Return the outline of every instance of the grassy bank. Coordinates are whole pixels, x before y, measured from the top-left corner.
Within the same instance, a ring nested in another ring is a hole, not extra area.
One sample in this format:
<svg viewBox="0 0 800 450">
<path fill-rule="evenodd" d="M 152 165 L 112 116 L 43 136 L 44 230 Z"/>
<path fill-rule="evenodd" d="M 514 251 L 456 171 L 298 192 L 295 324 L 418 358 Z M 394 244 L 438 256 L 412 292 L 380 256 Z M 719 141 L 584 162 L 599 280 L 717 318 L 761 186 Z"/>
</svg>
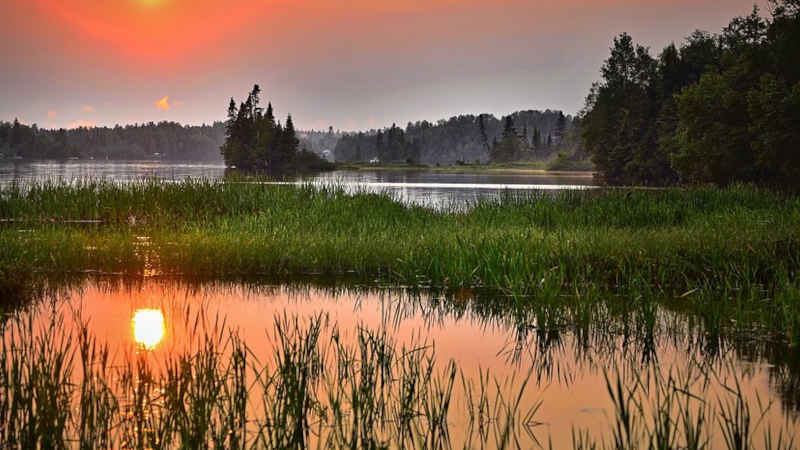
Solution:
<svg viewBox="0 0 800 450">
<path fill-rule="evenodd" d="M 591 165 L 584 162 L 569 164 L 556 158 L 551 161 L 521 162 L 507 163 L 468 163 L 452 165 L 439 165 L 401 164 L 336 163 L 336 169 L 344 170 L 391 171 L 395 170 L 410 171 L 427 171 L 439 173 L 463 173 L 490 174 L 555 175 L 592 177 L 594 173 Z"/>
<path fill-rule="evenodd" d="M 0 197 L 0 286 L 10 291 L 25 277 L 67 275 L 85 271 L 136 274 L 154 273 L 209 277 L 290 277 L 295 275 L 346 276 L 363 281 L 452 288 L 481 287 L 512 295 L 516 302 L 527 303 L 588 294 L 673 303 L 677 308 L 701 309 L 717 316 L 745 318 L 760 327 L 766 319 L 772 328 L 794 335 L 798 322 L 797 274 L 800 267 L 800 199 L 747 187 L 654 191 L 574 191 L 557 193 L 509 194 L 500 200 L 477 202 L 467 209 L 455 208 L 436 211 L 402 204 L 386 195 L 345 193 L 342 189 L 210 182 L 163 183 L 149 181 L 123 186 L 106 183 L 50 184 L 3 188 Z"/>
<path fill-rule="evenodd" d="M 0 260 L 5 268 L 16 267 L 48 272 L 87 270 L 138 272 L 146 265 L 156 265 L 161 272 L 193 275 L 325 273 L 357 272 L 363 277 L 393 281 L 458 285 L 481 285 L 532 293 L 551 286 L 567 288 L 585 282 L 622 289 L 647 285 L 661 291 L 699 288 L 739 288 L 761 282 L 768 288 L 793 280 L 800 265 L 800 199 L 746 187 L 648 192 L 613 191 L 510 194 L 499 200 L 477 202 L 466 211 L 458 209 L 435 211 L 401 204 L 386 195 L 367 194 L 347 195 L 342 189 L 210 182 L 169 183 L 145 182 L 124 186 L 102 183 L 87 183 L 70 186 L 52 184 L 0 190 L 0 220 L 5 220 L 0 236 Z"/>
</svg>

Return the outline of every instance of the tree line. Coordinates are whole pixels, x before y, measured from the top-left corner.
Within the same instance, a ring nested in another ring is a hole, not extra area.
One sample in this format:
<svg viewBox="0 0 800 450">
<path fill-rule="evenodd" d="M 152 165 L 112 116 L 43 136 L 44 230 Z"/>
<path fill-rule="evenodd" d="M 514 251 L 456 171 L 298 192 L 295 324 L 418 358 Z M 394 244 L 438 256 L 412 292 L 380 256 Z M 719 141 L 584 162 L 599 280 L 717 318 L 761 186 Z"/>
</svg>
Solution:
<svg viewBox="0 0 800 450">
<path fill-rule="evenodd" d="M 756 7 L 749 16 L 735 18 L 718 35 L 696 30 L 678 46 L 671 44 L 653 58 L 648 48 L 635 44 L 628 33 L 615 37 L 610 55 L 601 68 L 602 81 L 593 84 L 580 117 L 583 148 L 591 155 L 599 174 L 606 183 L 617 185 L 666 185 L 682 183 L 712 183 L 723 185 L 735 182 L 750 182 L 774 186 L 800 188 L 800 46 L 800 0 L 771 0 L 769 17 L 763 17 Z"/>
<path fill-rule="evenodd" d="M 575 153 L 579 143 L 576 132 L 578 125 L 576 119 L 559 111 L 520 111 L 498 119 L 491 114 L 461 115 L 433 123 L 426 121 L 408 123 L 404 130 L 395 124 L 386 128 L 355 133 L 343 133 L 335 148 L 336 161 L 367 162 L 376 160 L 383 163 L 402 162 L 429 164 L 441 164 L 503 162 L 547 159 L 557 152 Z"/>
<path fill-rule="evenodd" d="M 220 149 L 226 165 L 242 171 L 277 174 L 290 171 L 310 171 L 331 169 L 332 165 L 315 154 L 304 149 L 299 151 L 299 142 L 291 115 L 287 116 L 285 124 L 276 121 L 272 105 L 270 102 L 265 110 L 260 105 L 261 90 L 259 85 L 255 85 L 246 100 L 237 105 L 235 100 L 231 98 L 225 124 L 225 140 Z"/>
<path fill-rule="evenodd" d="M 74 129 L 42 129 L 35 125 L 26 125 L 15 120 L 11 122 L 0 122 L 0 158 L 43 159 L 56 159 L 85 158 L 119 160 L 128 159 L 153 159 L 215 161 L 220 160 L 219 149 L 224 140 L 224 125 L 221 121 L 212 125 L 184 126 L 174 122 L 163 122 L 110 127 L 82 127 Z"/>
</svg>

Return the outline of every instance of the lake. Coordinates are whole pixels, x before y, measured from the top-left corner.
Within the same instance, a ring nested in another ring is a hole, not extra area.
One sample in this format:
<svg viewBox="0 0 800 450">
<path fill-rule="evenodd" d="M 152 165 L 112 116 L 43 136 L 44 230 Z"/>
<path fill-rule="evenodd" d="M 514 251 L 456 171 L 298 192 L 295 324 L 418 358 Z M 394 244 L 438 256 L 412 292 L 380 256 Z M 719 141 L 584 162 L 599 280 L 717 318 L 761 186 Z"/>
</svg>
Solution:
<svg viewBox="0 0 800 450">
<path fill-rule="evenodd" d="M 544 317 L 492 305 L 497 295 L 469 289 L 448 294 L 399 288 L 321 286 L 195 281 L 152 278 L 128 279 L 98 276 L 68 286 L 22 315 L 33 318 L 35 335 L 57 342 L 62 331 L 52 334 L 54 328 L 75 333 L 67 340 L 75 340 L 81 326 L 109 348 L 113 367 L 128 359 L 149 362 L 156 371 L 168 369 L 170 358 L 195 351 L 207 344 L 196 336 L 222 335 L 221 329 L 234 330 L 260 364 L 275 365 L 276 348 L 286 330 L 276 333 L 275 322 L 286 324 L 298 319 L 301 328 L 324 316 L 319 346 L 330 349 L 335 334 L 337 345 L 351 346 L 356 357 L 365 344 L 358 331 L 362 328 L 384 333 L 399 347 L 423 349 L 444 370 L 450 360 L 461 369 L 446 422 L 450 447 L 496 446 L 498 437 L 491 429 L 502 421 L 487 411 L 483 431 L 473 419 L 475 403 L 462 383 L 485 384 L 510 400 L 520 395 L 518 410 L 525 414 L 541 403 L 534 413 L 519 422 L 513 432 L 514 448 L 532 448 L 552 440 L 555 449 L 571 446 L 573 430 L 588 430 L 596 437 L 606 437 L 615 416 L 615 407 L 608 395 L 606 377 L 621 377 L 627 390 L 640 384 L 641 410 L 652 413 L 656 397 L 676 388 L 692 390 L 686 401 L 693 411 L 703 401 L 716 410 L 733 404 L 728 389 L 738 385 L 744 399 L 754 405 L 763 402 L 763 427 L 779 427 L 798 416 L 798 369 L 786 347 L 765 345 L 734 339 L 713 339 L 687 315 L 660 308 L 654 327 L 633 316 L 608 316 L 602 322 L 548 327 Z M 670 387 L 660 394 L 652 374 L 662 375 Z M 251 389 L 248 407 L 258 409 L 258 389 Z M 328 371 L 337 371 L 336 358 L 322 357 Z M 715 430 L 712 441 L 716 446 L 724 442 L 719 430 Z M 323 398 L 331 393 L 322 382 Z M 496 400 L 496 392 L 487 401 Z"/>
<path fill-rule="evenodd" d="M 0 381 L 0 413 L 6 400 L 32 391 L 41 401 L 91 392 L 81 410 L 100 415 L 91 419 L 108 425 L 118 447 L 158 447 L 147 440 L 165 431 L 190 434 L 212 410 L 214 427 L 226 422 L 269 449 L 288 438 L 279 432 L 296 430 L 307 447 L 343 447 L 354 435 L 391 441 L 393 448 L 548 448 L 570 448 L 588 432 L 593 440 L 611 441 L 619 419 L 631 411 L 637 436 L 651 434 L 657 424 L 674 433 L 698 432 L 716 448 L 728 448 L 726 441 L 745 427 L 754 433 L 755 448 L 762 448 L 764 432 L 800 436 L 800 352 L 791 337 L 765 327 L 738 327 L 734 317 L 714 317 L 715 310 L 734 301 L 729 290 L 693 297 L 694 290 L 675 292 L 653 288 L 593 290 L 581 283 L 550 286 L 537 273 L 530 296 L 477 283 L 470 287 L 431 287 L 387 286 L 344 271 L 330 278 L 305 272 L 277 279 L 250 274 L 241 279 L 197 279 L 165 276 L 156 266 L 178 247 L 171 240 L 150 255 L 153 236 L 130 233 L 164 231 L 124 221 L 110 226 L 122 250 L 76 270 L 61 266 L 45 280 L 43 291 L 20 289 L 25 300 L 0 321 L 3 374 L 30 374 L 30 384 Z M 593 178 L 581 175 L 366 170 L 325 173 L 298 183 L 341 184 L 349 191 L 387 191 L 407 203 L 437 207 L 468 204 L 476 199 L 536 191 L 593 188 Z M 173 181 L 190 178 L 222 178 L 223 166 L 153 162 L 4 163 L 0 168 L 0 183 L 103 178 L 124 183 L 147 176 Z M 93 235 L 96 225 L 63 224 L 50 220 L 33 229 L 8 222 L 1 235 L 10 242 L 18 238 L 34 247 L 42 240 Z M 107 273 L 128 247 L 147 256 L 141 276 L 123 277 Z M 247 239 L 271 231 L 268 215 L 259 215 Z M 692 302 L 709 302 L 707 316 L 693 315 L 685 305 Z M 42 384 L 38 369 L 55 371 L 61 384 Z M 69 251 L 96 253 L 94 243 L 75 240 Z M 523 231 L 539 227 L 560 239 L 560 231 L 529 222 L 522 224 Z M 590 244 L 614 228 L 600 227 L 585 239 Z M 742 306 L 738 318 L 747 318 L 749 306 Z M 463 215 L 455 213 L 453 219 L 458 227 Z M 242 248 L 252 248 L 252 240 L 243 240 Z M 219 266 L 218 251 L 210 259 Z M 397 208 L 400 215 L 416 212 Z M 246 420 L 234 415 L 246 410 Z M 103 412 L 114 419 L 102 422 Z"/>
<path fill-rule="evenodd" d="M 441 207 L 449 205 L 460 205 L 482 198 L 497 198 L 508 192 L 521 193 L 539 190 L 587 189 L 597 185 L 589 173 L 546 174 L 541 173 L 464 173 L 414 170 L 339 170 L 304 178 L 301 182 L 343 185 L 348 191 L 388 192 L 405 202 L 424 206 Z M 225 175 L 225 166 L 221 164 L 182 162 L 144 161 L 76 161 L 0 161 L 0 184 L 38 180 L 104 179 L 125 182 L 142 179 L 146 177 L 177 181 L 189 178 L 219 179 Z"/>
</svg>

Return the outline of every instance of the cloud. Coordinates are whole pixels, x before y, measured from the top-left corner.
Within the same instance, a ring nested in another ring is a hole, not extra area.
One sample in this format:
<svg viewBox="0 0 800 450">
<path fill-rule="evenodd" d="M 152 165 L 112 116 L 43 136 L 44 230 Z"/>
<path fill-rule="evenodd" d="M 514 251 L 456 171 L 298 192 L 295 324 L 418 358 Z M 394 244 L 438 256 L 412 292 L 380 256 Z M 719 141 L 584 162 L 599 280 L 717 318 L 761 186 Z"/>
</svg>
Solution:
<svg viewBox="0 0 800 450">
<path fill-rule="evenodd" d="M 96 111 L 96 109 L 94 106 L 90 105 L 83 105 L 80 109 L 84 112 L 91 113 Z"/>
<path fill-rule="evenodd" d="M 164 97 L 154 103 L 157 109 L 163 111 L 168 111 L 170 110 L 172 105 L 170 105 L 169 100 L 169 96 L 164 96 Z"/>
<path fill-rule="evenodd" d="M 92 128 L 96 127 L 96 122 L 90 121 L 79 120 L 74 122 L 73 122 L 68 125 L 67 128 L 71 129 L 76 128 Z"/>
<path fill-rule="evenodd" d="M 52 110 L 48 110 L 47 113 L 47 117 L 51 119 L 55 118 L 57 115 L 56 111 Z"/>
</svg>

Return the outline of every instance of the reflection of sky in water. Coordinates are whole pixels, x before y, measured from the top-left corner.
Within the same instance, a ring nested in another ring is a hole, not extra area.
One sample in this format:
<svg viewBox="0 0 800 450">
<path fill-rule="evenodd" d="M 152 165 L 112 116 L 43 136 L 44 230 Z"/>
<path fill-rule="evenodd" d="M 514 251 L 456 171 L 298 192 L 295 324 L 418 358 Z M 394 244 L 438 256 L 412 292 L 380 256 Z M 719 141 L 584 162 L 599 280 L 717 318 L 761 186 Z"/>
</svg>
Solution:
<svg viewBox="0 0 800 450">
<path fill-rule="evenodd" d="M 178 180 L 188 178 L 218 178 L 224 175 L 225 166 L 218 164 L 189 163 L 152 161 L 134 161 L 130 162 L 118 161 L 78 161 L 56 162 L 40 161 L 42 162 L 0 162 L 0 183 L 7 183 L 11 181 L 56 180 L 90 179 L 105 179 L 117 181 L 127 181 L 150 177 L 172 180 Z"/>
<path fill-rule="evenodd" d="M 589 174 L 565 175 L 518 173 L 455 173 L 418 170 L 343 170 L 320 174 L 303 180 L 306 182 L 343 185 L 348 191 L 388 192 L 402 201 L 423 206 L 440 207 L 451 205 L 460 205 L 483 198 L 497 198 L 507 193 L 517 195 L 536 190 L 554 190 L 584 188 L 596 184 Z M 171 180 L 182 180 L 188 178 L 218 179 L 224 175 L 225 167 L 220 164 L 205 164 L 155 161 L 147 162 L 70 161 L 66 162 L 0 162 L 0 185 L 13 181 L 95 179 L 105 179 L 124 182 L 149 177 Z"/>
<path fill-rule="evenodd" d="M 437 361 L 442 365 L 453 359 L 474 382 L 481 370 L 500 380 L 520 379 L 532 372 L 532 380 L 522 401 L 523 406 L 544 401 L 536 419 L 545 423 L 544 435 L 552 434 L 555 448 L 569 447 L 573 427 L 580 429 L 607 425 L 614 412 L 605 387 L 604 370 L 632 373 L 641 367 L 641 349 L 634 341 L 626 342 L 606 325 L 593 328 L 580 338 L 569 332 L 539 334 L 533 322 L 520 326 L 512 315 L 477 308 L 470 293 L 448 299 L 426 295 L 415 296 L 401 290 L 377 291 L 328 290 L 311 288 L 257 287 L 220 283 L 194 285 L 152 279 L 125 284 L 112 280 L 87 283 L 57 303 L 70 327 L 70 311 L 77 309 L 82 317 L 89 320 L 90 332 L 109 344 L 112 354 L 123 355 L 145 347 L 152 361 L 183 351 L 197 336 L 216 335 L 225 327 L 236 331 L 259 361 L 269 364 L 274 358 L 276 338 L 273 327 L 276 317 L 299 317 L 302 321 L 323 312 L 339 329 L 343 341 L 355 343 L 359 325 L 373 330 L 386 329 L 399 346 L 433 345 Z M 770 423 L 783 423 L 783 409 L 770 380 L 770 365 L 758 357 L 743 362 L 734 350 L 724 349 L 717 365 L 724 379 L 731 375 L 731 368 L 742 377 L 742 385 L 747 395 L 777 401 L 765 420 Z M 692 345 L 692 333 L 678 314 L 664 311 L 660 319 L 664 327 L 655 340 L 658 367 L 686 370 L 689 357 L 703 355 L 702 350 Z M 457 435 L 464 424 L 454 423 L 452 432 Z M 464 402 L 456 399 L 455 410 Z"/>
</svg>

